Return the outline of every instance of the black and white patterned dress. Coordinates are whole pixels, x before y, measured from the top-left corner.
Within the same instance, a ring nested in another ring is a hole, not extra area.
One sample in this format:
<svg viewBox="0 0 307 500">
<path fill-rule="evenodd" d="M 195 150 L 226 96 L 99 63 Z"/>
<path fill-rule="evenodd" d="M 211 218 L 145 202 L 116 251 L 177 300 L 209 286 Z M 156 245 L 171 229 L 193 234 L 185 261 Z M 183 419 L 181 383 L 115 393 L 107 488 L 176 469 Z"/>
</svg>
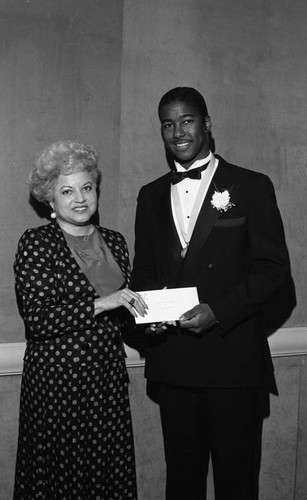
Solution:
<svg viewBox="0 0 307 500">
<path fill-rule="evenodd" d="M 30 500 L 34 499 L 81 500 L 93 499 L 102 500 L 133 500 L 137 499 L 133 439 L 128 391 L 128 381 L 122 337 L 119 310 L 94 316 L 94 300 L 98 295 L 75 260 L 57 223 L 53 222 L 47 225 L 27 230 L 20 240 L 14 266 L 17 292 L 21 300 L 21 306 L 26 328 L 27 345 L 25 354 L 21 393 L 18 446 L 14 496 L 15 500 Z M 115 258 L 128 284 L 130 268 L 127 246 L 121 233 L 98 227 L 99 231 Z"/>
</svg>

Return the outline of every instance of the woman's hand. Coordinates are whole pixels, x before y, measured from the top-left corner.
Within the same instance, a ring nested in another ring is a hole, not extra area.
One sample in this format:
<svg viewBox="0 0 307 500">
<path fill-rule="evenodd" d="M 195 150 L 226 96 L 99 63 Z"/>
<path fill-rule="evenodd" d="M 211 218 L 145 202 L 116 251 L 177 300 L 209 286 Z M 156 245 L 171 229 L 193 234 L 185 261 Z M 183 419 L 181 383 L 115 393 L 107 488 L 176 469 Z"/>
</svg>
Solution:
<svg viewBox="0 0 307 500">
<path fill-rule="evenodd" d="M 144 333 L 149 335 L 154 334 L 159 335 L 166 332 L 169 326 L 176 326 L 176 321 L 166 321 L 155 324 L 157 323 L 152 323 L 147 326 Z M 163 286 L 163 290 L 167 289 L 167 286 Z"/>
<path fill-rule="evenodd" d="M 139 315 L 143 317 L 147 314 L 147 306 L 141 295 L 127 288 L 125 288 L 112 293 L 112 294 L 95 299 L 95 316 L 105 311 L 109 311 L 115 309 L 119 307 L 126 307 L 131 314 L 135 317 Z"/>
</svg>

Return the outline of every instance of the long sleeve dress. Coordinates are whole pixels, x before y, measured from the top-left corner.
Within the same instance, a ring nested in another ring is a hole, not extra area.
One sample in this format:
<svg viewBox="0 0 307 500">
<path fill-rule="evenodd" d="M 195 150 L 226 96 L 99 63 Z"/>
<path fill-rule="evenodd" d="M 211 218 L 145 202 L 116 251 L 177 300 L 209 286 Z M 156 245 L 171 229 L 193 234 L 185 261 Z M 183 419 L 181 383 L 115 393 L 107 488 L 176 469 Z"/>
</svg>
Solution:
<svg viewBox="0 0 307 500">
<path fill-rule="evenodd" d="M 117 309 L 94 316 L 94 299 L 99 296 L 73 255 L 60 228 L 55 221 L 47 225 L 27 230 L 20 239 L 14 266 L 17 293 L 25 324 L 27 344 L 24 361 L 21 392 L 18 446 L 14 496 L 15 500 L 49 499 L 68 500 L 86 499 L 117 500 L 137 499 L 133 440 L 124 349 L 121 333 L 121 310 Z M 122 273 L 124 286 L 129 284 L 130 274 L 129 258 L 126 242 L 120 233 L 96 226 Z"/>
</svg>

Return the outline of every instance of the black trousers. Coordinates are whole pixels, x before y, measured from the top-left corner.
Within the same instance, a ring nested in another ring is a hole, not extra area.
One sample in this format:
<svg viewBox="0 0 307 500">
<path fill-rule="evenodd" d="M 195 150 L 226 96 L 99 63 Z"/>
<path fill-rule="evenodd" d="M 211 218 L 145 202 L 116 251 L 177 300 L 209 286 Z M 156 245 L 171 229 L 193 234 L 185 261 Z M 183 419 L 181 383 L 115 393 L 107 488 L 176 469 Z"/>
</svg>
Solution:
<svg viewBox="0 0 307 500">
<path fill-rule="evenodd" d="M 254 500 L 258 497 L 255 483 L 257 476 L 256 443 L 259 438 L 259 427 L 257 405 L 257 388 L 226 389 L 186 388 L 159 384 L 158 395 L 163 433 L 167 471 L 166 494 L 166 500 L 206 500 L 206 480 L 210 455 L 213 471 L 215 496 L 215 500 Z"/>
</svg>

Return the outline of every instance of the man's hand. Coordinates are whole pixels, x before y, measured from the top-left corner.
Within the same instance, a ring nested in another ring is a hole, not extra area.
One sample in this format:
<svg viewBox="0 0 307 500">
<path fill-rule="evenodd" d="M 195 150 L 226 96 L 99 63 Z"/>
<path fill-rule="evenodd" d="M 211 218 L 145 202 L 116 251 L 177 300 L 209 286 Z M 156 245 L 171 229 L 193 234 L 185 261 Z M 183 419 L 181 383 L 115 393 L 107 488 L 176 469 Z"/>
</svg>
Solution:
<svg viewBox="0 0 307 500">
<path fill-rule="evenodd" d="M 199 304 L 186 312 L 179 318 L 180 326 L 184 329 L 188 329 L 193 332 L 197 334 L 203 333 L 217 323 L 216 317 L 208 304 Z"/>
<path fill-rule="evenodd" d="M 167 322 L 162 322 L 158 324 L 154 323 L 150 324 L 145 330 L 145 334 L 149 334 L 147 335 L 154 334 L 159 335 L 166 332 L 169 326 L 176 326 L 176 322 L 174 321 L 165 321 Z"/>
</svg>

